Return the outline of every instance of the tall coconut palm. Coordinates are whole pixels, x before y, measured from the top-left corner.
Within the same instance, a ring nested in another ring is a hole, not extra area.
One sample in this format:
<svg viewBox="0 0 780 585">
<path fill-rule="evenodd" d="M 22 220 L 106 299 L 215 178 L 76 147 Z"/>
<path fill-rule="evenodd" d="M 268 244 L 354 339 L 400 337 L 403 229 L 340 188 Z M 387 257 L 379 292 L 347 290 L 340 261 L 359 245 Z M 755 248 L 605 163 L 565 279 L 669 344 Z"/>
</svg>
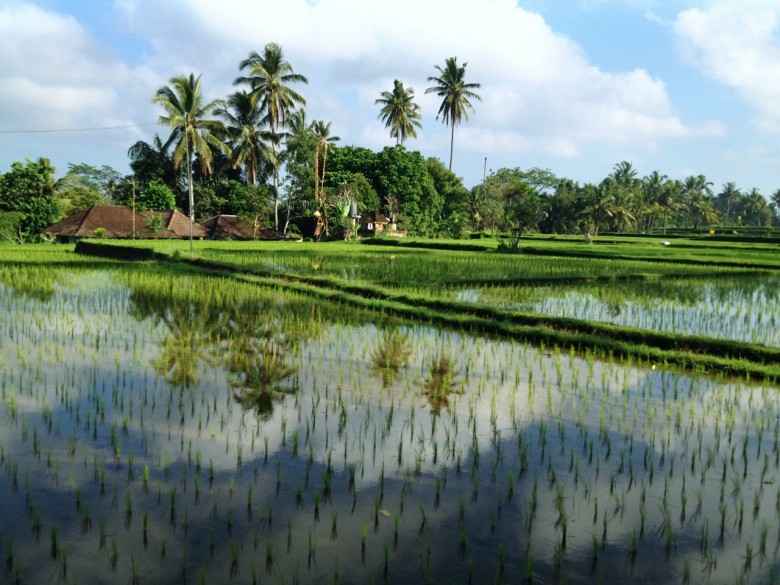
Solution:
<svg viewBox="0 0 780 585">
<path fill-rule="evenodd" d="M 723 185 L 720 193 L 718 195 L 718 201 L 725 204 L 725 209 L 721 203 L 720 207 L 725 213 L 724 221 L 727 225 L 732 222 L 732 211 L 735 207 L 735 204 L 744 196 L 734 182 L 728 182 Z"/>
<path fill-rule="evenodd" d="M 663 235 L 667 232 L 668 219 L 670 213 L 678 213 L 686 208 L 685 204 L 682 200 L 682 183 L 676 180 L 669 180 L 666 175 L 661 175 L 658 171 L 654 171 L 642 181 L 645 198 L 645 208 L 649 213 L 650 216 L 660 215 L 662 219 L 662 225 Z"/>
<path fill-rule="evenodd" d="M 410 87 L 404 87 L 403 83 L 396 79 L 392 91 L 385 91 L 380 94 L 380 98 L 375 100 L 375 104 L 382 106 L 379 117 L 390 130 L 390 137 L 396 139 L 396 144 L 402 144 L 406 138 L 417 138 L 416 128 L 421 128 L 421 117 L 419 104 L 414 103 L 414 89 Z"/>
<path fill-rule="evenodd" d="M 683 194 L 688 197 L 699 196 L 706 196 L 708 197 L 713 195 L 712 187 L 713 183 L 707 180 L 705 176 L 700 174 L 701 175 L 693 175 L 686 177 L 683 183 Z"/>
<path fill-rule="evenodd" d="M 340 137 L 338 136 L 331 135 L 331 122 L 326 122 L 323 120 L 315 120 L 311 123 L 310 128 L 314 135 L 319 140 L 324 140 L 331 144 L 340 141 Z"/>
<path fill-rule="evenodd" d="M 246 83 L 251 87 L 251 94 L 258 102 L 272 134 L 280 140 L 279 129 L 286 124 L 291 112 L 298 106 L 305 106 L 306 100 L 289 86 L 293 84 L 308 84 L 306 76 L 295 73 L 290 63 L 285 60 L 281 46 L 274 43 L 270 43 L 265 46 L 262 56 L 253 51 L 240 65 L 240 69 L 248 69 L 248 76 L 235 79 L 236 84 Z M 275 199 L 274 210 L 276 227 L 279 228 L 279 165 L 274 168 L 274 183 Z"/>
<path fill-rule="evenodd" d="M 712 182 L 708 181 L 704 175 L 693 175 L 686 177 L 682 183 L 681 195 L 684 207 L 693 212 L 697 208 L 703 210 L 707 208 L 707 204 L 703 201 L 713 199 Z M 693 223 L 699 223 L 700 218 L 692 217 Z M 702 215 L 708 215 L 706 212 Z"/>
<path fill-rule="evenodd" d="M 173 163 L 178 169 L 182 162 L 186 161 L 189 202 L 190 232 L 190 250 L 192 253 L 192 225 L 194 221 L 194 200 L 192 178 L 192 158 L 195 153 L 199 156 L 202 175 L 209 175 L 212 169 L 213 149 L 229 154 L 230 148 L 220 139 L 225 133 L 225 128 L 221 121 L 209 118 L 222 105 L 219 100 L 205 101 L 201 87 L 201 76 L 192 74 L 169 79 L 170 85 L 159 88 L 151 102 L 159 104 L 167 114 L 157 118 L 159 122 L 170 127 L 172 132 L 165 146 L 175 144 L 173 155 Z"/>
<path fill-rule="evenodd" d="M 772 222 L 776 224 L 776 221 L 780 215 L 780 189 L 776 189 L 770 197 L 770 207 L 773 215 Z"/>
<path fill-rule="evenodd" d="M 180 178 L 177 174 L 172 157 L 163 139 L 156 133 L 151 144 L 140 140 L 133 144 L 128 150 L 128 156 L 130 160 L 130 167 L 133 172 L 133 176 L 140 186 L 145 186 L 154 180 L 159 180 L 173 189 L 180 190 Z"/>
<path fill-rule="evenodd" d="M 469 99 L 481 100 L 481 97 L 472 90 L 482 87 L 479 83 L 467 83 L 465 79 L 466 63 L 461 66 L 457 65 L 457 57 L 446 58 L 444 68 L 437 65 L 435 67 L 440 75 L 428 77 L 428 82 L 435 82 L 434 86 L 427 88 L 425 93 L 434 93 L 443 98 L 436 118 L 441 117 L 443 122 L 451 127 L 451 140 L 449 166 L 449 170 L 452 170 L 455 126 L 468 119 L 468 110 L 473 110 L 473 106 Z"/>
<path fill-rule="evenodd" d="M 235 168 L 244 167 L 247 184 L 256 185 L 258 168 L 262 161 L 276 167 L 276 155 L 272 146 L 275 138 L 271 132 L 261 130 L 264 116 L 256 100 L 247 91 L 238 91 L 227 98 L 226 107 L 219 107 L 215 112 L 226 121 L 228 134 L 233 144 L 233 163 Z"/>
<path fill-rule="evenodd" d="M 774 206 L 776 210 L 780 210 L 780 189 L 776 189 L 770 198 L 771 204 L 774 205 Z"/>
<path fill-rule="evenodd" d="M 768 202 L 757 188 L 753 188 L 749 193 L 744 196 L 741 203 L 741 213 L 746 225 L 762 227 L 769 225 L 772 217 L 772 213 Z"/>
</svg>

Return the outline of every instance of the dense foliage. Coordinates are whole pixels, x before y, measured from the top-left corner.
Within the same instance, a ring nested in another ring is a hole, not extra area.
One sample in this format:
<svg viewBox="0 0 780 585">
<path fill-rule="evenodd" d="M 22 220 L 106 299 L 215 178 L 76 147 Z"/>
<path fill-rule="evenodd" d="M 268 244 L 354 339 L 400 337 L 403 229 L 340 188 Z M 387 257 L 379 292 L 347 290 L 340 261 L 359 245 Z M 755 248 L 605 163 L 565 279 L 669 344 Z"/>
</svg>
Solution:
<svg viewBox="0 0 780 585">
<path fill-rule="evenodd" d="M 60 206 L 54 191 L 54 169 L 47 159 L 42 158 L 36 161 L 16 162 L 12 164 L 11 170 L 0 177 L 0 212 L 16 212 L 20 214 L 19 231 L 19 239 L 23 241 L 39 241 L 41 230 L 60 220 Z"/>
</svg>

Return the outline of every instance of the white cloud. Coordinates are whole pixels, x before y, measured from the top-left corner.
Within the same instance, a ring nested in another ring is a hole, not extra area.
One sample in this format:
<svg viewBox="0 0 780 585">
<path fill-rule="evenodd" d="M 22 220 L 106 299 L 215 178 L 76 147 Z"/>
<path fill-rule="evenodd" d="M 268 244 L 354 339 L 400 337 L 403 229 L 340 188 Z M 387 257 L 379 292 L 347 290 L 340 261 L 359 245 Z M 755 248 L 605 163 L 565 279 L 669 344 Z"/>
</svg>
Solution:
<svg viewBox="0 0 780 585">
<path fill-rule="evenodd" d="M 424 93 L 435 66 L 451 55 L 468 64 L 467 79 L 481 83 L 482 102 L 477 102 L 469 120 L 456 130 L 455 159 L 468 153 L 510 158 L 537 152 L 563 160 L 583 156 L 596 145 L 653 149 L 666 140 L 719 134 L 723 128 L 715 123 L 691 129 L 672 108 L 664 81 L 641 69 L 606 72 L 592 65 L 580 44 L 552 30 L 540 15 L 518 7 L 516 0 L 283 0 L 166 0 L 115 0 L 107 18 L 118 18 L 143 43 L 131 66 L 96 39 L 76 17 L 44 10 L 21 0 L 0 1 L 0 90 L 2 127 L 55 128 L 152 122 L 158 114 L 150 103 L 154 91 L 172 77 L 191 72 L 203 74 L 204 89 L 210 99 L 231 93 L 240 60 L 271 41 L 280 43 L 294 69 L 310 78 L 309 87 L 299 88 L 308 99 L 308 117 L 333 121 L 333 131 L 343 142 L 377 148 L 394 142 L 377 118 L 376 98 L 397 78 L 414 87 L 424 115 L 422 131 L 408 146 L 445 159 L 449 153 L 449 129 L 435 119 L 439 98 Z M 140 136 L 126 136 L 125 145 L 116 158 L 126 163 L 126 149 Z M 147 140 L 155 131 L 165 134 L 162 127 L 147 131 Z M 94 157 L 104 156 L 107 150 L 96 150 Z"/>
<path fill-rule="evenodd" d="M 40 133 L 54 130 L 125 126 L 146 123 L 154 120 L 149 102 L 149 71 L 142 67 L 132 71 L 108 48 L 97 43 L 88 31 L 73 16 L 47 11 L 30 3 L 12 0 L 0 4 L 0 89 L 0 129 L 8 131 L 35 131 L 35 133 L 5 134 L 0 145 L 11 161 L 43 156 L 55 159 L 59 171 L 65 170 L 62 158 L 67 155 L 67 162 L 89 162 L 93 164 L 106 164 L 106 152 L 126 152 L 128 147 L 143 135 L 137 127 L 108 132 L 70 133 Z"/>
<path fill-rule="evenodd" d="M 756 112 L 757 122 L 763 129 L 780 132 L 780 85 L 777 81 L 780 77 L 780 38 L 778 34 L 778 22 L 780 18 L 780 5 L 774 0 L 721 0 L 703 8 L 692 8 L 681 13 L 673 26 L 688 59 L 702 70 L 707 77 L 734 88 L 739 94 Z"/>
<path fill-rule="evenodd" d="M 536 148 L 562 152 L 569 157 L 591 142 L 619 143 L 627 140 L 654 141 L 694 134 L 673 112 L 663 82 L 640 70 L 608 74 L 590 65 L 581 48 L 569 39 L 553 32 L 539 15 L 520 9 L 513 0 L 425 0 L 398 0 L 390 4 L 376 0 L 287 0 L 283 2 L 226 0 L 217 4 L 208 0 L 183 0 L 166 4 L 166 23 L 171 13 L 182 13 L 181 19 L 199 28 L 186 33 L 213 46 L 232 47 L 234 70 L 221 74 L 224 82 L 238 74 L 237 64 L 251 49 L 260 50 L 267 41 L 279 42 L 297 71 L 307 75 L 312 83 L 304 92 L 309 98 L 312 116 L 338 120 L 345 105 L 319 97 L 351 90 L 360 103 L 345 106 L 375 116 L 373 102 L 380 92 L 389 88 L 394 77 L 416 88 L 416 96 L 425 113 L 423 133 L 433 140 L 433 134 L 447 137 L 448 129 L 434 120 L 438 105 L 436 97 L 423 95 L 434 65 L 453 55 L 468 63 L 468 79 L 482 83 L 483 103 L 477 103 L 468 126 L 477 126 L 482 134 L 495 132 L 495 139 L 480 141 L 485 146 L 492 144 L 506 152 L 522 152 Z M 161 15 L 140 1 L 134 2 L 134 18 L 159 21 Z M 355 128 L 335 129 L 344 136 L 362 136 L 365 122 L 355 120 Z M 166 30 L 169 46 L 176 40 L 184 47 L 183 31 Z"/>
<path fill-rule="evenodd" d="M 0 54 L 4 55 L 0 63 L 0 92 L 3 104 L 3 126 L 14 124 L 28 128 L 48 128 L 58 120 L 57 128 L 76 123 L 91 122 L 94 126 L 96 121 L 107 117 L 115 122 L 121 88 L 118 83 L 128 72 L 123 65 L 107 56 L 104 49 L 96 45 L 87 33 L 73 17 L 45 11 L 33 5 L 19 2 L 9 2 L 0 6 Z"/>
</svg>

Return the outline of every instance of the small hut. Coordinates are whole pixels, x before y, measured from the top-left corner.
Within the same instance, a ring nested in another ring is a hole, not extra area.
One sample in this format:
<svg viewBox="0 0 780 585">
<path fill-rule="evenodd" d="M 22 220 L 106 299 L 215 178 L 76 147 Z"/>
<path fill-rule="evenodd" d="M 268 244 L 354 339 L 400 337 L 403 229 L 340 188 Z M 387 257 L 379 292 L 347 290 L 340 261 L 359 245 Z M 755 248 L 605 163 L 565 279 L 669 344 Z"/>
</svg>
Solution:
<svg viewBox="0 0 780 585">
<path fill-rule="evenodd" d="M 374 236 L 382 234 L 386 229 L 390 222 L 382 213 L 376 211 L 363 214 L 359 219 L 359 229 L 358 234 L 362 236 Z"/>
</svg>

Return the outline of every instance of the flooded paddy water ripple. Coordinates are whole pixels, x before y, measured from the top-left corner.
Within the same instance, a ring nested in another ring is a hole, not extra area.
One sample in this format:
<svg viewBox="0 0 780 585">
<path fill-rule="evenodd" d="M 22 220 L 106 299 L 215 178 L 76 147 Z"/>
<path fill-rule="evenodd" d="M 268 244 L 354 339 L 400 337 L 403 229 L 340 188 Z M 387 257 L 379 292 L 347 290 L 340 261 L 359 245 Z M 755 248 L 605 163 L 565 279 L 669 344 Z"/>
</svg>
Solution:
<svg viewBox="0 0 780 585">
<path fill-rule="evenodd" d="M 200 277 L 142 273 L 142 268 L 102 272 L 64 271 L 49 294 L 41 296 L 0 284 L 0 474 L 2 582 L 131 583 L 170 582 L 203 583 L 529 582 L 766 583 L 778 579 L 780 539 L 780 400 L 775 386 L 690 376 L 412 324 L 392 323 L 366 312 L 352 312 L 275 291 Z"/>
<path fill-rule="evenodd" d="M 563 317 L 582 319 L 638 328 L 705 336 L 780 347 L 780 279 L 773 277 L 742 277 L 703 279 L 668 279 L 651 282 L 636 281 L 615 283 L 533 287 L 525 286 L 452 289 L 442 292 L 460 301 L 484 304 L 502 308 Z"/>
</svg>

